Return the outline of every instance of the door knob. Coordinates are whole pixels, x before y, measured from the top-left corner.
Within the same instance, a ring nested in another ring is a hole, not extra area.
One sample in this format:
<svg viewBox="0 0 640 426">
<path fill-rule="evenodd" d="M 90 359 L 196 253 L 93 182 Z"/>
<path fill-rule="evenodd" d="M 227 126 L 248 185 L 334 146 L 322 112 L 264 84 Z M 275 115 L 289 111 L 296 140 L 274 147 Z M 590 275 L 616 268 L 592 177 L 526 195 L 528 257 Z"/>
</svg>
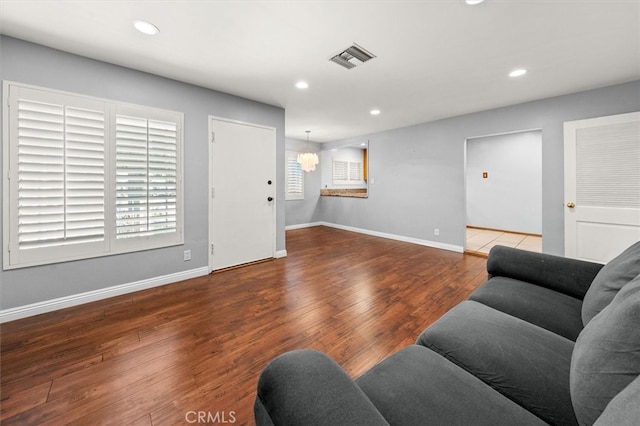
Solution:
<svg viewBox="0 0 640 426">
<path fill-rule="evenodd" d="M 573 208 L 575 207 L 575 203 L 573 202 L 569 202 L 565 205 L 569 208 Z"/>
<path fill-rule="evenodd" d="M 269 197 L 266 199 L 270 202 L 273 201 L 273 197 Z"/>
</svg>

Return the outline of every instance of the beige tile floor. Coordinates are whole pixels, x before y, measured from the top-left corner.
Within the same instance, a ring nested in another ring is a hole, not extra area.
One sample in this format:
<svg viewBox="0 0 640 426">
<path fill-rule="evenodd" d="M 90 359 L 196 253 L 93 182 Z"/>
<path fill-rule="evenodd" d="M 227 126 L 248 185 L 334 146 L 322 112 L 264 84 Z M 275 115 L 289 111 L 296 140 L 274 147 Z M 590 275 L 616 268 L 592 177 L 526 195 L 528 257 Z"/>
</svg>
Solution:
<svg viewBox="0 0 640 426">
<path fill-rule="evenodd" d="M 478 228 L 467 227 L 466 232 L 466 247 L 465 251 L 473 254 L 477 254 L 486 256 L 494 245 L 502 245 L 537 252 L 542 252 L 542 237 L 539 236 Z"/>
</svg>

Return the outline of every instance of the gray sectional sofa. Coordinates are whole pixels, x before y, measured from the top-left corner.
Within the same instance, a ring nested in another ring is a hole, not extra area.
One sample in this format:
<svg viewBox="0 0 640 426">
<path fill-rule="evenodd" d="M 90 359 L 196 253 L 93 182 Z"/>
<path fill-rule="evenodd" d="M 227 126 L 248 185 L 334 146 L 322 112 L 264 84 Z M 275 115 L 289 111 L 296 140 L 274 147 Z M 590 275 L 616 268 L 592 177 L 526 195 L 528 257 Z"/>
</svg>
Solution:
<svg viewBox="0 0 640 426">
<path fill-rule="evenodd" d="M 256 425 L 547 425 L 640 425 L 640 245 L 639 241 L 606 265 L 501 247 L 493 248 L 486 263 L 490 278 L 467 299 L 453 308 L 420 335 L 416 343 L 392 355 L 355 380 L 351 379 L 340 366 L 324 354 L 311 350 L 296 350 L 279 356 L 264 369 L 259 380 L 254 409 Z"/>
</svg>

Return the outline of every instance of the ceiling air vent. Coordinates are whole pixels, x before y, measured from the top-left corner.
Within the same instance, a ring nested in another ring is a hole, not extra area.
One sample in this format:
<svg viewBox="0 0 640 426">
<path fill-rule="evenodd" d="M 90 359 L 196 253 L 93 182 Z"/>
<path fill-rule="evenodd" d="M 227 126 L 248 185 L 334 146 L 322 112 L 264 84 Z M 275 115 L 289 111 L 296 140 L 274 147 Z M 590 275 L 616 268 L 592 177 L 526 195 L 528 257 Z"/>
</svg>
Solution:
<svg viewBox="0 0 640 426">
<path fill-rule="evenodd" d="M 360 46 L 354 43 L 352 46 L 346 49 L 340 53 L 330 58 L 330 62 L 331 61 L 348 69 L 353 68 L 367 61 L 376 57 L 376 56 L 372 54 Z"/>
</svg>

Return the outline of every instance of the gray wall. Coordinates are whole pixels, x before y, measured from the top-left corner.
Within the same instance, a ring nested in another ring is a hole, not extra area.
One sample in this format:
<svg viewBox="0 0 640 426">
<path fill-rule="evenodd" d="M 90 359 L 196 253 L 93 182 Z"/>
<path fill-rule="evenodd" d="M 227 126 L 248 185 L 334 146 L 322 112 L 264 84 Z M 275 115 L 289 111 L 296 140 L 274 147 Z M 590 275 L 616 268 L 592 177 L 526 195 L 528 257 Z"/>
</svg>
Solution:
<svg viewBox="0 0 640 426">
<path fill-rule="evenodd" d="M 286 226 L 305 225 L 320 221 L 319 203 L 320 199 L 321 177 L 321 170 L 318 166 L 315 171 L 308 172 L 304 172 L 304 200 L 287 200 L 285 203 L 285 220 Z M 308 152 L 310 151 L 320 153 L 320 144 L 301 140 L 286 138 L 285 143 L 286 150 L 301 152 Z"/>
<path fill-rule="evenodd" d="M 0 40 L 1 63 L 0 68 L 0 79 L 7 80 L 120 101 L 184 112 L 184 133 L 185 245 L 149 251 L 0 272 L 0 309 L 6 309 L 138 281 L 208 266 L 208 116 L 212 115 L 269 126 L 276 128 L 277 162 L 276 250 L 285 250 L 284 155 L 284 136 L 285 114 L 283 109 L 145 73 L 66 53 L 1 35 Z M 186 248 L 192 251 L 192 261 L 183 262 L 183 252 Z"/>
<path fill-rule="evenodd" d="M 542 234 L 542 178 L 541 131 L 531 131 L 474 138 L 466 140 L 466 197 L 467 225 L 485 228 L 505 230 L 535 234 Z M 486 179 L 482 173 L 487 173 Z"/>
<path fill-rule="evenodd" d="M 362 136 L 352 139 L 369 139 L 369 199 L 323 197 L 320 204 L 322 220 L 331 223 L 462 247 L 465 237 L 466 214 L 464 182 L 464 146 L 466 138 L 471 137 L 534 129 L 542 129 L 542 221 L 543 251 L 555 254 L 564 254 L 563 143 L 563 122 L 622 113 L 640 110 L 640 81 L 526 103 Z M 440 236 L 434 236 L 434 228 L 439 228 Z"/>
</svg>

